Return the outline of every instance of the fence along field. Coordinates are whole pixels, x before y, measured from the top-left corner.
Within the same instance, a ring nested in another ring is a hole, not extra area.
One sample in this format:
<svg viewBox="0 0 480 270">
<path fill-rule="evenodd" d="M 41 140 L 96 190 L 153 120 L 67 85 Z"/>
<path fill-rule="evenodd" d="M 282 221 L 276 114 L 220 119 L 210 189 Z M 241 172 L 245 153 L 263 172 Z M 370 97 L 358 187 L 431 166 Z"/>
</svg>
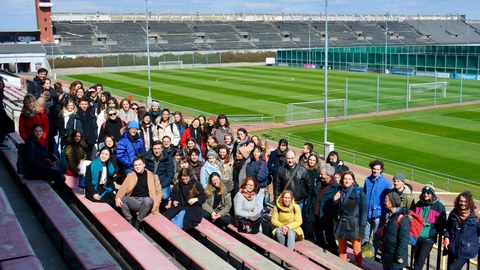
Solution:
<svg viewBox="0 0 480 270">
<path fill-rule="evenodd" d="M 289 113 L 288 104 L 323 100 L 324 83 L 323 78 L 323 70 L 317 70 L 280 67 L 252 66 L 248 67 L 218 67 L 214 68 L 157 70 L 152 72 L 152 96 L 156 99 L 195 110 L 213 114 L 219 113 L 260 115 L 267 116 L 277 122 L 288 121 Z M 440 89 L 418 92 L 413 95 L 411 101 L 407 100 L 408 84 L 433 83 L 435 78 L 421 77 L 409 77 L 397 75 L 383 75 L 337 71 L 331 70 L 329 74 L 328 97 L 336 100 L 345 99 L 347 106 L 345 110 L 332 107 L 332 111 L 338 112 L 338 115 L 329 113 L 329 117 L 341 117 L 355 114 L 435 105 L 480 100 L 479 81 L 440 79 L 448 83 L 445 99 Z M 87 84 L 102 83 L 112 92 L 122 93 L 126 96 L 126 92 L 138 95 L 139 99 L 145 100 L 148 93 L 146 71 L 126 72 L 62 76 L 68 80 L 80 80 Z M 317 110 L 322 116 L 323 103 L 317 101 L 318 107 L 307 106 L 306 110 Z M 332 106 L 339 106 L 332 102 Z"/>
</svg>

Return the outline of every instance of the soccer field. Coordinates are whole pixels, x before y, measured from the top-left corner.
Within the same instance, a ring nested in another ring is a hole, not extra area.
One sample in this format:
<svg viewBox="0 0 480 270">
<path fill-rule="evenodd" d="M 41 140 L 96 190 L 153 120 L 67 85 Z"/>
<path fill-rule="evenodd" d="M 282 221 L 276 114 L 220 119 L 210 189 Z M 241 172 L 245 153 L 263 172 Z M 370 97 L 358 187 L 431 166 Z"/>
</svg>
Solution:
<svg viewBox="0 0 480 270">
<path fill-rule="evenodd" d="M 211 114 L 257 114 L 269 117 L 277 122 L 287 121 L 288 104 L 296 102 L 323 101 L 324 91 L 324 70 L 281 67 L 250 66 L 246 67 L 223 67 L 192 69 L 152 70 L 152 95 L 154 99 L 180 105 Z M 379 75 L 379 83 L 377 88 L 377 74 L 345 72 L 331 70 L 329 74 L 328 95 L 329 100 L 347 100 L 347 111 L 343 109 L 344 103 L 330 103 L 329 108 L 329 116 L 338 117 L 355 114 L 406 108 L 407 104 L 407 83 L 433 83 L 435 78 L 388 75 Z M 63 76 L 68 80 L 81 80 L 87 85 L 98 83 L 104 84 L 107 90 L 126 96 L 130 93 L 137 95 L 133 98 L 145 101 L 148 94 L 147 71 Z M 460 90 L 460 80 L 438 78 L 437 81 L 447 82 L 447 98 L 443 97 L 441 90 L 420 90 L 413 92 L 411 101 L 408 106 L 413 107 L 460 102 L 460 91 L 462 91 L 462 101 L 480 100 L 479 81 L 463 81 L 462 89 Z M 323 115 L 323 103 L 297 106 L 294 113 L 313 113 L 309 117 L 318 118 Z"/>
<path fill-rule="evenodd" d="M 467 179 L 478 182 L 477 170 L 480 166 L 480 160 L 475 157 L 480 151 L 480 105 L 470 105 L 428 110 L 339 121 L 330 121 L 328 127 L 328 141 L 334 142 L 337 150 L 345 161 L 354 162 L 358 165 L 367 167 L 370 160 L 361 154 L 363 153 L 390 160 L 395 162 L 386 162 L 386 172 L 392 174 L 406 169 L 398 166 L 397 162 L 430 170 L 456 177 Z M 324 126 L 320 123 L 279 129 L 275 131 L 266 131 L 260 132 L 276 141 L 282 137 L 291 136 L 290 141 L 300 147 L 305 141 L 314 141 L 323 142 Z M 449 182 L 461 189 L 467 189 L 480 192 L 479 185 L 469 186 L 466 181 L 453 183 L 454 178 L 442 177 L 433 177 L 429 179 L 427 174 L 417 173 L 415 181 L 422 182 L 434 181 L 439 188 L 446 189 L 445 185 L 440 185 L 439 182 Z M 354 154 L 350 151 L 342 151 L 346 148 L 358 152 Z M 409 178 L 411 171 L 402 171 Z"/>
</svg>

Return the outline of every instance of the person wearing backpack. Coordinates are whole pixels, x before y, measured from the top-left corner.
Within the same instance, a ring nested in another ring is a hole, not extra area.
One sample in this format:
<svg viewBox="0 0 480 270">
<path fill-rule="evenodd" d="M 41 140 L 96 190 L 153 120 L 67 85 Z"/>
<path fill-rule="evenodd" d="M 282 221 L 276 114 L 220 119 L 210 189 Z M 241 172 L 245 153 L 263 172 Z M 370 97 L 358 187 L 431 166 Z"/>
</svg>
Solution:
<svg viewBox="0 0 480 270">
<path fill-rule="evenodd" d="M 430 182 L 422 188 L 422 192 L 419 197 L 419 201 L 411 208 L 415 213 L 421 215 L 424 219 L 424 225 L 421 231 L 420 235 L 414 248 L 414 270 L 421 270 L 425 263 L 425 261 L 437 239 L 437 236 L 444 231 L 446 223 L 446 213 L 445 206 L 441 203 L 439 198 L 435 194 L 434 184 Z"/>
<path fill-rule="evenodd" d="M 410 236 L 410 227 L 411 223 L 408 217 L 409 211 L 407 208 L 401 206 L 401 198 L 396 191 L 391 191 L 387 193 L 384 201 L 387 211 L 388 209 L 387 220 L 383 228 L 382 244 L 380 246 L 383 268 L 385 270 L 400 270 L 407 266 L 408 258 L 408 244 Z M 405 217 L 400 217 L 401 214 Z"/>
</svg>

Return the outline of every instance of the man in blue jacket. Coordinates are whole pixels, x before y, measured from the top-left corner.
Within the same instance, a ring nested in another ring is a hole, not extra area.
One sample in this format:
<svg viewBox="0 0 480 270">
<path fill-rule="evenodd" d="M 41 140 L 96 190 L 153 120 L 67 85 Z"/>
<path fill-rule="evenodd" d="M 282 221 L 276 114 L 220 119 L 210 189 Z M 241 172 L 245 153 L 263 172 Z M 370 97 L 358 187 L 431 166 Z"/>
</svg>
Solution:
<svg viewBox="0 0 480 270">
<path fill-rule="evenodd" d="M 137 121 L 133 120 L 129 122 L 128 127 L 125 131 L 122 137 L 119 141 L 117 145 L 117 156 L 119 163 L 124 170 L 126 174 L 134 171 L 133 160 L 138 156 L 145 156 L 146 152 L 145 145 L 142 137 L 138 134 L 139 126 Z"/>
<path fill-rule="evenodd" d="M 367 223 L 364 236 L 362 240 L 362 245 L 367 242 L 370 242 L 373 233 L 373 246 L 375 253 L 378 251 L 378 237 L 375 235 L 380 223 L 383 223 L 383 219 L 386 214 L 385 202 L 384 204 L 386 194 L 390 191 L 392 187 L 390 182 L 383 176 L 384 164 L 382 160 L 375 160 L 369 163 L 371 170 L 371 175 L 365 179 L 364 190 L 366 195 L 367 211 Z"/>
<path fill-rule="evenodd" d="M 159 177 L 162 188 L 162 200 L 165 201 L 170 198 L 170 185 L 173 185 L 174 171 L 174 163 L 172 158 L 164 151 L 162 142 L 158 140 L 153 142 L 151 151 L 148 152 L 145 158 L 146 164 L 147 169 L 155 174 Z"/>
</svg>

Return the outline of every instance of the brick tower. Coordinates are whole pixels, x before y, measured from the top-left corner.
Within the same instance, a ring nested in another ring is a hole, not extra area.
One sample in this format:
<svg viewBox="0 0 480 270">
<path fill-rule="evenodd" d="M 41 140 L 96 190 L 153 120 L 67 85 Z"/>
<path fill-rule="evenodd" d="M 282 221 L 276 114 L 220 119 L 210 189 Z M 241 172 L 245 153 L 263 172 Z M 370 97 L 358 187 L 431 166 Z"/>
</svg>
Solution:
<svg viewBox="0 0 480 270">
<path fill-rule="evenodd" d="M 53 5 L 49 0 L 35 0 L 35 4 L 37 23 L 37 27 L 40 31 L 40 40 L 42 44 L 49 44 L 53 43 L 52 36 L 53 38 L 53 33 L 51 15 L 51 9 Z"/>
</svg>

